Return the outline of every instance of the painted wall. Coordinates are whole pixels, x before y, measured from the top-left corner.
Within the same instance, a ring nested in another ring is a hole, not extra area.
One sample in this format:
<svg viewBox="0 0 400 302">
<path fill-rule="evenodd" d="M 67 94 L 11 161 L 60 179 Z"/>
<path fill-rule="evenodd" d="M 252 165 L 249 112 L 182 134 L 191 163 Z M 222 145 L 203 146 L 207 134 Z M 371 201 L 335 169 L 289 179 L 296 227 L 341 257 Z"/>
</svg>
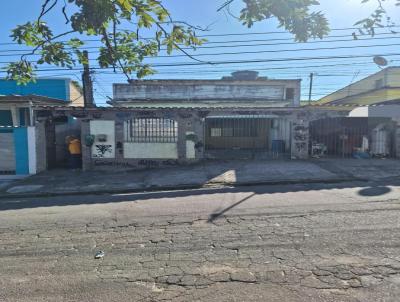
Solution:
<svg viewBox="0 0 400 302">
<path fill-rule="evenodd" d="M 36 138 L 36 131 L 35 127 L 27 127 L 28 150 L 29 173 L 32 175 L 37 173 L 37 162 L 36 143 L 37 143 Z"/>
<path fill-rule="evenodd" d="M 186 158 L 189 159 L 195 159 L 196 157 L 196 153 L 195 142 L 191 140 L 186 140 Z M 189 131 L 190 132 L 186 132 L 186 136 L 191 135 L 195 135 L 195 132 Z"/>
<path fill-rule="evenodd" d="M 84 101 L 83 92 L 74 85 L 71 80 L 69 85 L 70 89 L 70 99 L 72 103 L 71 105 L 74 106 L 79 107 L 83 107 L 84 105 Z"/>
<path fill-rule="evenodd" d="M 19 175 L 28 175 L 29 173 L 29 160 L 28 145 L 27 128 L 14 128 L 14 138 L 15 150 L 16 170 L 16 174 Z"/>
<path fill-rule="evenodd" d="M 13 172 L 17 175 L 22 175 L 35 174 L 46 169 L 46 166 L 39 166 L 46 163 L 45 141 L 44 128 L 42 133 L 40 133 L 40 123 L 35 127 L 30 127 L 6 128 L 0 129 L 0 142 L 2 143 L 0 146 L 0 171 L 6 171 Z M 45 150 L 40 149 L 41 145 Z"/>
<path fill-rule="evenodd" d="M 69 101 L 70 99 L 70 91 L 69 80 L 65 79 L 37 79 L 36 83 L 30 83 L 26 85 L 18 85 L 15 81 L 11 81 L 0 79 L 0 95 L 8 95 L 12 94 L 19 95 L 28 95 L 32 94 L 41 96 L 45 96 L 62 100 Z"/>
<path fill-rule="evenodd" d="M 124 143 L 124 158 L 150 159 L 178 159 L 178 150 L 177 143 Z"/>
<path fill-rule="evenodd" d="M 95 136 L 94 144 L 93 144 L 91 153 L 93 158 L 115 158 L 115 122 L 108 120 L 98 120 L 96 121 L 90 121 L 90 134 Z M 106 135 L 106 140 L 101 142 L 100 137 L 101 135 Z"/>
<path fill-rule="evenodd" d="M 349 113 L 349 117 L 384 117 L 396 119 L 400 119 L 400 105 L 386 105 L 382 106 L 378 106 L 362 107 L 356 108 Z"/>
<path fill-rule="evenodd" d="M 387 80 L 387 86 L 394 87 L 400 87 L 400 68 L 392 68 L 389 73 L 388 71 Z"/>
<path fill-rule="evenodd" d="M 352 84 L 329 95 L 319 100 L 319 103 L 327 103 L 342 99 L 346 99 L 343 103 L 372 104 L 378 102 L 400 98 L 400 67 L 390 67 L 383 70 Z M 377 89 L 383 89 L 379 91 L 373 91 Z M 377 86 L 379 80 L 381 85 Z M 390 89 L 390 87 L 395 88 L 399 89 Z"/>
</svg>

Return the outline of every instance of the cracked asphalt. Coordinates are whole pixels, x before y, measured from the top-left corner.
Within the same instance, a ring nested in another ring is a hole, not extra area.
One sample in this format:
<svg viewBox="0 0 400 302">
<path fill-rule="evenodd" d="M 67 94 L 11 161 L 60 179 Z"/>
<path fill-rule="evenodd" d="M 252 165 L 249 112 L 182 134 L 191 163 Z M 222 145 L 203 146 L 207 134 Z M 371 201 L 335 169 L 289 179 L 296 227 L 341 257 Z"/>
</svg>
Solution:
<svg viewBox="0 0 400 302">
<path fill-rule="evenodd" d="M 400 301 L 400 185 L 378 183 L 347 183 L 343 184 L 326 184 L 247 187 L 121 195 L 81 196 L 0 200 L 0 301 L 249 301 Z M 97 260 L 93 257 L 99 249 L 105 252 L 104 258 Z"/>
</svg>

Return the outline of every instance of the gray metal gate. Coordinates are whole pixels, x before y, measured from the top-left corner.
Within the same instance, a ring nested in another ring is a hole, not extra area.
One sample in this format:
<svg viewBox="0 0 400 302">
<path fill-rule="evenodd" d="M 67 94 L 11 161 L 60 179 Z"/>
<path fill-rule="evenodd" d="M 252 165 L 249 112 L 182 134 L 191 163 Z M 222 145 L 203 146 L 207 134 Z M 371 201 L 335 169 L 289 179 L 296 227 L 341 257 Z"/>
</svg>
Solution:
<svg viewBox="0 0 400 302">
<path fill-rule="evenodd" d="M 4 130 L 0 129 L 0 174 L 15 174 L 16 167 L 15 150 L 14 138 L 13 131 L 11 130 Z"/>
<path fill-rule="evenodd" d="M 311 122 L 310 127 L 310 155 L 313 157 L 331 156 L 336 157 L 351 158 L 390 157 L 394 156 L 394 124 L 390 119 L 384 118 L 348 117 L 342 118 L 327 118 Z"/>
<path fill-rule="evenodd" d="M 290 155 L 290 124 L 287 120 L 263 116 L 258 116 L 223 116 L 209 117 L 205 119 L 205 144 L 206 156 L 209 158 L 223 158 L 228 159 L 239 158 L 260 159 L 281 158 Z"/>
</svg>

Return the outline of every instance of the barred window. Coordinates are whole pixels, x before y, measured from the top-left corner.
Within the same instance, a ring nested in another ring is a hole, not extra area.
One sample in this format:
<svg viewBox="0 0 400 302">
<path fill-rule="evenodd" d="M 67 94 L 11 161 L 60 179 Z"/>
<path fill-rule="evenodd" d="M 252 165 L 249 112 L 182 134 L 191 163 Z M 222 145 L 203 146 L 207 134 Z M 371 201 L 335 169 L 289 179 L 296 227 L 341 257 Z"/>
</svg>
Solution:
<svg viewBox="0 0 400 302">
<path fill-rule="evenodd" d="M 168 143 L 173 142 L 177 142 L 178 130 L 178 123 L 174 120 L 170 119 L 158 118 L 136 118 L 125 122 L 124 133 L 125 131 L 125 142 L 162 142 Z"/>
</svg>

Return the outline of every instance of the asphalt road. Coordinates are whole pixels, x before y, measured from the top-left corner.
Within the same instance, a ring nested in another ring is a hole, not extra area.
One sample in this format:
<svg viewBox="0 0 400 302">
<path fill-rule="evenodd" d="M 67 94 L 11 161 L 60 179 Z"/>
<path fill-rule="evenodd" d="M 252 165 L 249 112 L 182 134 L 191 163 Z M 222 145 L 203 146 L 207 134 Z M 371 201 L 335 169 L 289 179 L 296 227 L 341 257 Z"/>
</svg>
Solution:
<svg viewBox="0 0 400 302">
<path fill-rule="evenodd" d="M 0 301 L 184 301 L 375 301 L 400 301 L 400 186 L 393 185 L 348 183 L 339 185 L 298 185 L 188 191 L 108 196 L 77 196 L 50 198 L 0 200 Z M 97 260 L 93 256 L 100 250 L 105 252 L 104 258 Z"/>
</svg>

